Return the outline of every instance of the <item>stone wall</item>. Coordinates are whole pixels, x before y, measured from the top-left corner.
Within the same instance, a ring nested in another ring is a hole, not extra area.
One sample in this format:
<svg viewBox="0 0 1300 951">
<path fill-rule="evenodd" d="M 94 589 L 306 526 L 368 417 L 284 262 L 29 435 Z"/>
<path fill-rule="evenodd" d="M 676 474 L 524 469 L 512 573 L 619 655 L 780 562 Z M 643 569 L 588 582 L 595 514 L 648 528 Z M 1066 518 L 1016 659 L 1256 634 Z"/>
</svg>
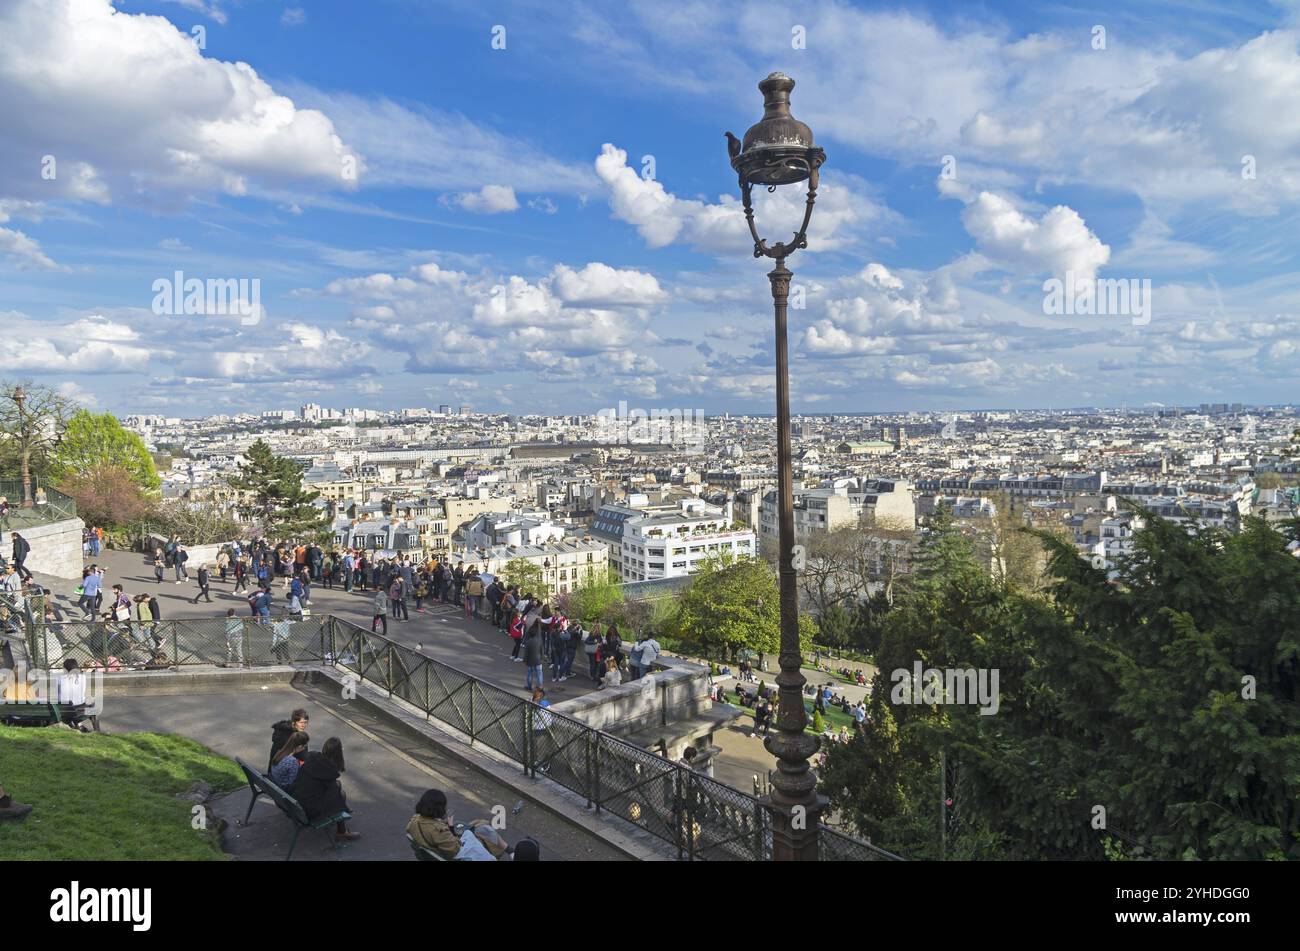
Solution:
<svg viewBox="0 0 1300 951">
<path fill-rule="evenodd" d="M 230 541 L 198 545 L 185 545 L 182 539 L 188 558 L 186 565 L 187 571 L 194 574 L 202 565 L 207 564 L 210 568 L 215 567 L 216 558 L 222 548 L 234 544 Z M 149 538 L 150 550 L 149 554 L 151 559 L 153 547 L 162 548 L 166 545 L 168 540 L 166 536 L 151 534 Z"/>
<path fill-rule="evenodd" d="M 674 658 L 661 656 L 657 668 L 650 677 L 628 682 L 616 687 L 608 687 L 553 705 L 557 711 L 577 719 L 592 728 L 623 736 L 653 727 L 667 725 L 699 716 L 711 709 L 709 674 L 708 667 Z"/>
<path fill-rule="evenodd" d="M 82 535 L 86 524 L 78 518 L 23 527 L 19 532 L 30 544 L 31 550 L 24 564 L 29 571 L 62 578 L 81 579 L 83 564 Z M 4 541 L 4 553 L 7 560 L 13 547 L 7 532 Z"/>
</svg>

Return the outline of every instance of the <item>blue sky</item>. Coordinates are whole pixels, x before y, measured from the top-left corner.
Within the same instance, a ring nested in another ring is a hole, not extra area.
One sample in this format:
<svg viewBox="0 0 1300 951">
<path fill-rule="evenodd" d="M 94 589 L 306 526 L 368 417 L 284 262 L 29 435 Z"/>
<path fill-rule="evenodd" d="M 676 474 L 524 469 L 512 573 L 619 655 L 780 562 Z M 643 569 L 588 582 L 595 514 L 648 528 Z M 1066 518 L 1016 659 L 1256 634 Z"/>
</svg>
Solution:
<svg viewBox="0 0 1300 951">
<path fill-rule="evenodd" d="M 1293 252 L 1300 187 L 1300 38 L 1294 6 L 1201 3 L 1100 5 L 785 3 L 279 2 L 275 0 L 0 0 L 0 97 L 7 109 L 0 144 L 0 272 L 3 376 L 44 381 L 97 408 L 182 415 L 323 405 L 397 407 L 448 403 L 509 412 L 593 412 L 608 406 L 771 412 L 773 402 L 771 317 L 764 263 L 752 259 L 721 132 L 742 133 L 762 112 L 756 81 L 777 68 L 797 79 L 792 105 L 829 154 L 807 250 L 790 259 L 806 305 L 790 314 L 795 412 L 1292 401 L 1300 347 L 1300 289 Z M 1044 280 L 1073 277 L 1151 281 L 1150 318 L 1044 314 Z M 188 279 L 249 282 L 249 316 L 157 313 L 155 283 L 179 271 Z M 759 200 L 759 225 L 779 239 L 793 231 L 803 199 L 798 187 Z"/>
</svg>

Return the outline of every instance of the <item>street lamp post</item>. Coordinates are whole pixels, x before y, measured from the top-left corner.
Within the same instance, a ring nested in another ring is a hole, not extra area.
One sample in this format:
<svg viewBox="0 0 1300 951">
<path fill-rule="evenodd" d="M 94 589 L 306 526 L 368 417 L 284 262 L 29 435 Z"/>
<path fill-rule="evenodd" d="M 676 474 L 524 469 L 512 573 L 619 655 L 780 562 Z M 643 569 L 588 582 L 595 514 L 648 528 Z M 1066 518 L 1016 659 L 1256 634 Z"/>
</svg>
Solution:
<svg viewBox="0 0 1300 951">
<path fill-rule="evenodd" d="M 774 303 L 778 457 L 780 636 L 777 732 L 765 740 L 765 746 L 777 759 L 777 770 L 772 779 L 772 794 L 766 798 L 773 816 L 773 859 L 815 861 L 818 857 L 818 821 L 827 801 L 816 793 L 816 777 L 808 761 L 819 747 L 819 740 L 805 733 L 807 718 L 803 703 L 797 588 L 793 557 L 794 537 L 787 336 L 787 309 L 792 272 L 785 267 L 786 256 L 807 245 L 806 233 L 812 213 L 824 152 L 815 146 L 811 129 L 790 114 L 789 97 L 795 81 L 781 72 L 774 72 L 757 85 L 764 97 L 764 117 L 746 132 L 743 141 L 726 132 L 731 164 L 739 176 L 739 186 L 756 258 L 773 257 L 776 266 L 768 274 Z M 758 235 L 750 194 L 755 184 L 769 189 L 805 181 L 809 182 L 802 225 L 789 242 L 770 245 Z"/>
<path fill-rule="evenodd" d="M 30 469 L 30 443 L 28 429 L 25 414 L 26 393 L 20 384 L 15 389 L 11 397 L 16 405 L 17 412 L 20 447 L 20 458 L 22 489 L 23 497 L 21 503 L 21 508 L 34 508 Z"/>
</svg>

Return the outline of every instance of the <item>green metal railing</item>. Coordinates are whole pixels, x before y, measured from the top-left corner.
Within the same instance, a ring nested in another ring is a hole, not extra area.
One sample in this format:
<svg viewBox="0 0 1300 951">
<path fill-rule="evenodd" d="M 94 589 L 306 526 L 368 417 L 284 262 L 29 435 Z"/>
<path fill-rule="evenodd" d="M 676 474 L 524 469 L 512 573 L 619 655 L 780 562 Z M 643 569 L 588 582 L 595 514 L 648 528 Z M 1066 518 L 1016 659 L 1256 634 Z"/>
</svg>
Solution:
<svg viewBox="0 0 1300 951">
<path fill-rule="evenodd" d="M 335 666 L 467 737 L 470 744 L 483 744 L 520 766 L 530 777 L 541 775 L 585 798 L 589 807 L 611 813 L 676 848 L 680 859 L 764 861 L 772 857 L 772 821 L 769 807 L 761 800 L 548 708 L 542 708 L 503 689 L 338 617 L 324 616 L 294 620 L 285 616 L 264 622 L 253 618 L 162 621 L 36 623 L 27 618 L 31 656 L 39 667 L 53 667 L 74 656 L 82 667 L 102 667 L 112 670 L 163 668 L 197 665 L 259 666 L 307 663 Z M 819 827 L 819 856 L 824 860 L 899 860 L 898 856 L 825 827 Z"/>
<path fill-rule="evenodd" d="M 27 508 L 23 507 L 24 491 L 22 482 L 18 480 L 0 480 L 0 496 L 7 501 L 9 508 L 7 513 L 0 517 L 0 529 L 5 531 L 20 530 L 26 526 L 48 523 L 78 517 L 75 500 L 53 488 L 45 487 L 34 481 L 31 488 L 33 495 L 33 505 Z"/>
</svg>

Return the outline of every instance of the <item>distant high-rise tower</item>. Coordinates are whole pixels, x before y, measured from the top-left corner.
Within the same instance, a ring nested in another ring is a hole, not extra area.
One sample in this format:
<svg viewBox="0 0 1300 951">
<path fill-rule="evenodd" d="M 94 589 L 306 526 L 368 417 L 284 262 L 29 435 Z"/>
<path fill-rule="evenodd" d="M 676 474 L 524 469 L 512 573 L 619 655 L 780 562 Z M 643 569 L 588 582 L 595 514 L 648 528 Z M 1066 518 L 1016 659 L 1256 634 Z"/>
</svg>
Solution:
<svg viewBox="0 0 1300 951">
<path fill-rule="evenodd" d="M 903 425 L 899 425 L 896 431 L 896 435 L 894 443 L 895 450 L 901 450 L 906 444 L 906 430 Z"/>
</svg>

